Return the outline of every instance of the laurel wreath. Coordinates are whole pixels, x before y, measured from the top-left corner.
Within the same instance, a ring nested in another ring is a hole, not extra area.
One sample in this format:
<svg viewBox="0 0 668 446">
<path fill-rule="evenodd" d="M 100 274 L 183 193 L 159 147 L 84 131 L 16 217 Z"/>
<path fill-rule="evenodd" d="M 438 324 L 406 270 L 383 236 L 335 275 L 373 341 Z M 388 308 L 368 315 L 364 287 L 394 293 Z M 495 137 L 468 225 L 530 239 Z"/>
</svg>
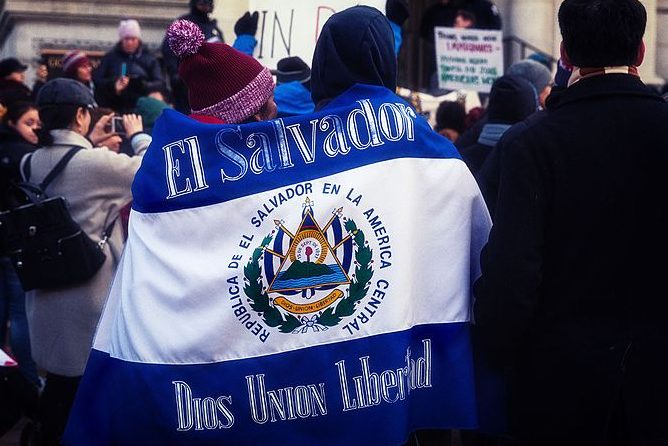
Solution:
<svg viewBox="0 0 668 446">
<path fill-rule="evenodd" d="M 371 266 L 372 252 L 366 242 L 364 233 L 358 229 L 353 220 L 346 220 L 345 225 L 346 230 L 353 235 L 352 239 L 356 247 L 355 261 L 356 267 L 347 295 L 335 307 L 329 307 L 317 317 L 316 323 L 326 327 L 334 326 L 340 323 L 343 318 L 352 315 L 358 302 L 366 296 L 373 273 Z M 244 291 L 249 299 L 251 308 L 258 313 L 269 327 L 277 327 L 283 333 L 292 333 L 304 324 L 298 318 L 291 314 L 283 315 L 271 302 L 262 281 L 262 269 L 260 265 L 260 259 L 265 249 L 273 239 L 273 235 L 267 235 L 263 240 L 261 245 L 253 251 L 251 258 L 244 268 L 244 276 L 245 280 Z"/>
</svg>

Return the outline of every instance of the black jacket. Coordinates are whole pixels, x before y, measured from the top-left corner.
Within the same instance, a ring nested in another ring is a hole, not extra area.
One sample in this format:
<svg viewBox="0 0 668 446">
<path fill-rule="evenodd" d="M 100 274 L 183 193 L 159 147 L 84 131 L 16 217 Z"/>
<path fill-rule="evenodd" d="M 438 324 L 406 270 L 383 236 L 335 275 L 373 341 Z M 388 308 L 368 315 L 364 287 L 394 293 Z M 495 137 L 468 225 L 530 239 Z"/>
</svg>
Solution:
<svg viewBox="0 0 668 446">
<path fill-rule="evenodd" d="M 482 277 L 474 284 L 476 336 L 487 357 L 514 367 L 515 377 L 510 386 L 510 430 L 527 445 L 602 445 L 610 430 L 626 429 L 638 445 L 668 444 L 668 294 L 664 281 L 667 263 L 663 256 L 668 250 L 668 211 L 664 201 L 668 190 L 664 177 L 668 164 L 668 105 L 636 77 L 624 74 L 611 74 L 584 79 L 564 91 L 551 94 L 545 112 L 536 114 L 507 132 L 496 147 L 500 157 L 499 189 L 493 229 L 482 257 Z"/>
<path fill-rule="evenodd" d="M 22 181 L 20 174 L 20 161 L 24 155 L 36 150 L 37 146 L 31 144 L 24 140 L 20 135 L 10 128 L 2 125 L 0 127 L 0 211 L 5 210 L 15 205 L 9 194 L 11 183 L 17 183 Z"/>
<path fill-rule="evenodd" d="M 149 90 L 158 89 L 163 89 L 165 85 L 160 64 L 142 43 L 136 53 L 129 55 L 122 50 L 119 43 L 103 57 L 100 65 L 93 74 L 93 79 L 95 86 L 96 100 L 100 106 L 111 108 L 121 113 L 132 112 L 138 98 L 146 94 Z M 116 81 L 121 75 L 123 62 L 127 65 L 126 72 L 130 79 L 130 84 L 120 95 L 116 95 L 114 85 Z"/>
</svg>

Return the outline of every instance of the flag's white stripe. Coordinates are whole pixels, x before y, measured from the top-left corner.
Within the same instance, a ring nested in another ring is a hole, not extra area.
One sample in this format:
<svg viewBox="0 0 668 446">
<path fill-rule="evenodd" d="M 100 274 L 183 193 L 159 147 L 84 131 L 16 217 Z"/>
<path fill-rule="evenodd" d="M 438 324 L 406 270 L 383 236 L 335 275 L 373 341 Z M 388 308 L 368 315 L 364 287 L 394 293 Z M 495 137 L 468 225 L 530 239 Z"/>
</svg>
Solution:
<svg viewBox="0 0 668 446">
<path fill-rule="evenodd" d="M 127 248 L 96 337 L 95 348 L 124 360 L 157 363 L 206 363 L 279 353 L 309 346 L 344 341 L 352 337 L 342 327 L 354 319 L 350 315 L 340 325 L 318 333 L 284 334 L 263 325 L 271 334 L 264 343 L 234 317 L 227 280 L 236 276 L 243 282 L 243 267 L 264 236 L 272 232 L 274 219 L 284 219 L 286 228 L 296 230 L 299 224 L 304 196 L 293 198 L 276 207 L 259 229 L 251 225 L 251 218 L 279 192 L 287 187 L 228 202 L 200 208 L 153 214 L 132 213 Z M 324 226 L 333 209 L 343 206 L 345 216 L 354 219 L 374 250 L 374 273 L 368 294 L 373 293 L 381 279 L 389 283 L 383 302 L 367 323 L 361 323 L 355 337 L 400 331 L 418 324 L 469 321 L 469 283 L 478 272 L 477 256 L 469 262 L 470 252 L 477 253 L 485 239 L 490 222 L 476 184 L 463 162 L 455 159 L 399 159 L 359 168 L 311 181 L 315 217 Z M 392 267 L 380 269 L 378 241 L 363 212 L 373 208 L 390 238 Z M 340 185 L 340 193 L 325 195 L 321 193 L 326 183 Z M 227 268 L 235 254 L 244 255 L 237 270 Z M 243 235 L 254 236 L 249 248 L 239 247 Z M 242 290 L 242 301 L 254 320 L 262 321 L 251 309 Z M 411 201 L 415 189 L 425 191 L 422 197 Z M 350 201 L 359 195 L 363 195 L 357 206 Z M 470 245 L 469 233 L 477 233 Z"/>
</svg>

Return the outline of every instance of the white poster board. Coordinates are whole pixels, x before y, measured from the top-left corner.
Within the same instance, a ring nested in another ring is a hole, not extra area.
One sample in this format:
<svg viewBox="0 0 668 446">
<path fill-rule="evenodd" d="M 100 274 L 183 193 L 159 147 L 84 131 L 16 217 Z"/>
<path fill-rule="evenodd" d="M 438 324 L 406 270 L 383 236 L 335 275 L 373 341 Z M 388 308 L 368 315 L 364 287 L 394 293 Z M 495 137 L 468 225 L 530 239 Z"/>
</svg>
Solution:
<svg viewBox="0 0 668 446">
<path fill-rule="evenodd" d="M 278 61 L 284 57 L 297 56 L 303 59 L 310 67 L 315 44 L 325 22 L 335 13 L 355 5 L 362 4 L 375 7 L 384 13 L 386 0 L 280 0 L 249 0 L 249 11 L 259 11 L 258 31 L 255 37 L 258 41 L 254 56 L 264 65 L 273 69 Z"/>
<path fill-rule="evenodd" d="M 486 93 L 490 91 L 492 83 L 499 77 L 503 75 L 503 55 L 502 32 L 497 30 L 482 30 L 435 27 L 436 52 L 439 81 L 439 88 L 451 90 L 469 90 Z"/>
</svg>

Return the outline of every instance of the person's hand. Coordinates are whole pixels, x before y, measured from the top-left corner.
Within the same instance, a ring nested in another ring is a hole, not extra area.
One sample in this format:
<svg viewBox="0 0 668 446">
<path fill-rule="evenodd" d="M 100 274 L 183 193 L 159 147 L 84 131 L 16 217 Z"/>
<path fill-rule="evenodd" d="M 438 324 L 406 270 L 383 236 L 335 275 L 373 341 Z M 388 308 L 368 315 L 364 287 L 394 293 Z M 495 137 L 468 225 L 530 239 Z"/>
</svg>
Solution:
<svg viewBox="0 0 668 446">
<path fill-rule="evenodd" d="M 100 142 L 99 146 L 107 149 L 116 153 L 120 152 L 120 147 L 122 142 L 122 138 L 117 134 L 113 134 L 106 139 Z"/>
<path fill-rule="evenodd" d="M 44 64 L 40 64 L 37 69 L 36 72 L 36 76 L 40 81 L 45 82 L 47 81 L 48 75 L 48 69 L 46 65 Z"/>
<path fill-rule="evenodd" d="M 126 114 L 122 116 L 123 121 L 123 125 L 127 136 L 130 137 L 137 133 L 143 132 L 143 124 L 141 115 L 133 114 Z"/>
<path fill-rule="evenodd" d="M 114 115 L 114 113 L 110 113 L 110 114 L 102 116 L 95 125 L 89 134 L 88 138 L 89 138 L 95 147 L 97 147 L 104 141 L 115 135 L 116 134 L 106 129 L 109 127 L 110 122 Z"/>
<path fill-rule="evenodd" d="M 115 82 L 114 86 L 116 94 L 120 96 L 121 92 L 127 88 L 130 82 L 130 78 L 127 76 L 123 76 L 119 78 Z"/>
<path fill-rule="evenodd" d="M 407 2 L 406 0 L 387 0 L 386 5 L 386 17 L 391 21 L 396 24 L 400 26 L 407 20 L 410 15 L 410 13 Z"/>
<path fill-rule="evenodd" d="M 237 36 L 244 35 L 250 35 L 255 36 L 258 26 L 259 14 L 256 10 L 252 15 L 248 11 L 240 18 L 239 18 L 234 27 L 234 31 Z"/>
</svg>

